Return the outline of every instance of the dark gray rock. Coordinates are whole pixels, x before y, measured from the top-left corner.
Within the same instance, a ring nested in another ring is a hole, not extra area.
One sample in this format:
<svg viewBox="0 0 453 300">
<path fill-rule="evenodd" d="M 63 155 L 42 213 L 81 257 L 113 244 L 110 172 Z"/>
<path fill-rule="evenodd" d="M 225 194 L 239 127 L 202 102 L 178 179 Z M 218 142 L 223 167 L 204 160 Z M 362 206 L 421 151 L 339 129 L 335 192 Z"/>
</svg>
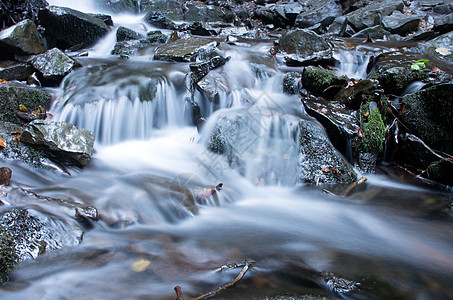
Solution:
<svg viewBox="0 0 453 300">
<path fill-rule="evenodd" d="M 449 186 L 453 186 L 453 178 L 451 175 L 453 172 L 453 162 L 451 158 L 444 158 L 429 165 L 425 172 L 421 176 L 440 183 Z"/>
<path fill-rule="evenodd" d="M 46 48 L 42 39 L 38 31 L 36 25 L 32 21 L 28 20 L 24 20 L 9 28 L 0 31 L 0 57 L 10 57 L 16 54 L 24 55 L 37 54 L 45 52 Z"/>
<path fill-rule="evenodd" d="M 404 36 L 408 34 L 417 30 L 420 22 L 423 16 L 415 16 L 417 15 L 409 16 L 404 14 L 399 11 L 395 11 L 389 16 L 385 16 L 382 20 L 382 24 L 384 28 L 394 34 L 398 34 Z"/>
<path fill-rule="evenodd" d="M 209 71 L 217 68 L 223 66 L 228 60 L 229 62 L 230 57 L 226 58 L 225 58 L 221 56 L 216 56 L 211 59 L 205 62 L 195 63 L 190 64 L 189 67 L 192 73 L 194 82 L 198 82 L 200 80 L 209 73 Z"/>
<path fill-rule="evenodd" d="M 336 76 L 328 70 L 322 68 L 309 66 L 309 67 L 304 68 L 302 75 L 302 84 L 303 88 L 309 91 L 314 95 L 321 96 L 328 96 L 329 92 L 328 88 L 332 86 L 340 86 L 336 90 L 338 91 L 342 86 L 346 84 L 347 80 L 346 78 L 340 78 Z"/>
<path fill-rule="evenodd" d="M 233 20 L 233 13 L 228 9 L 224 7 L 220 7 L 213 5 L 206 5 L 200 2 L 195 2 L 191 3 L 186 3 L 186 10 L 183 16 L 185 21 L 194 22 L 220 22 L 231 23 Z"/>
<path fill-rule="evenodd" d="M 0 224 L 0 284 L 9 280 L 8 274 L 13 271 L 15 266 L 17 263 L 19 258 L 17 254 L 16 244 L 15 246 L 14 240 L 9 232 Z"/>
<path fill-rule="evenodd" d="M 30 62 L 35 69 L 39 71 L 40 75 L 46 80 L 53 83 L 59 84 L 63 78 L 76 68 L 80 67 L 80 64 L 57 48 L 53 48 L 40 55 L 36 55 Z"/>
<path fill-rule="evenodd" d="M 0 61 L 0 78 L 8 81 L 13 80 L 24 81 L 33 73 L 33 69 L 29 63 L 23 63 L 15 61 Z"/>
<path fill-rule="evenodd" d="M 28 19 L 36 22 L 38 12 L 40 9 L 45 8 L 49 4 L 44 0 L 2 0 L 1 3 L 0 16 L 0 20 L 1 28 L 12 26 L 21 21 Z"/>
<path fill-rule="evenodd" d="M 216 56 L 217 54 L 216 52 L 217 42 L 209 39 L 202 38 L 196 37 L 188 36 L 183 38 L 172 41 L 164 45 L 159 47 L 155 49 L 154 59 L 158 60 L 175 61 L 186 62 L 195 61 L 199 58 L 206 58 Z"/>
<path fill-rule="evenodd" d="M 332 63 L 333 58 L 332 55 L 332 47 L 326 40 L 326 39 L 309 30 L 301 29 L 303 30 L 296 30 L 290 31 L 282 35 L 276 48 L 280 52 L 285 54 L 286 64 L 297 66 L 315 64 Z"/>
<path fill-rule="evenodd" d="M 39 106 L 45 107 L 49 107 L 51 100 L 51 96 L 50 94 L 39 89 L 21 85 L 11 84 L 0 84 L 0 121 L 9 122 L 21 125 L 24 123 L 17 117 L 16 113 L 19 111 L 19 105 L 22 104 L 30 111 L 37 110 Z"/>
<path fill-rule="evenodd" d="M 144 38 L 144 36 L 131 29 L 127 28 L 123 26 L 120 26 L 117 30 L 116 34 L 116 38 L 117 42 L 133 40 L 138 40 Z"/>
<path fill-rule="evenodd" d="M 289 72 L 287 73 L 286 73 L 283 79 L 283 92 L 287 94 L 297 94 L 299 91 L 301 87 L 302 79 L 302 73 L 298 72 Z"/>
<path fill-rule="evenodd" d="M 445 16 L 434 18 L 434 23 L 433 30 L 438 32 L 442 34 L 447 33 L 451 31 L 453 31 L 453 13 L 451 13 Z"/>
<path fill-rule="evenodd" d="M 445 83 L 426 88 L 412 94 L 405 95 L 400 102 L 406 106 L 399 119 L 417 136 L 429 145 L 435 149 L 441 149 L 453 141 L 453 132 L 451 129 L 453 125 L 453 84 L 449 83 Z"/>
<path fill-rule="evenodd" d="M 354 29 L 354 30 L 359 31 L 367 27 L 375 26 L 376 25 L 380 25 L 383 17 L 391 15 L 395 11 L 403 12 L 404 5 L 401 0 L 393 1 L 395 0 L 385 0 L 381 2 L 373 2 L 368 5 L 357 10 L 349 13 L 346 15 L 348 19 L 349 23 Z"/>
<path fill-rule="evenodd" d="M 391 34 L 389 31 L 385 30 L 383 26 L 381 25 L 377 25 L 375 26 L 369 27 L 362 30 L 351 36 L 354 38 L 361 38 L 365 39 L 370 38 L 373 40 L 377 39 L 381 39 L 388 38 Z"/>
<path fill-rule="evenodd" d="M 139 53 L 140 51 L 148 49 L 154 45 L 159 44 L 164 44 L 167 40 L 167 36 L 158 31 L 147 32 L 147 37 L 139 40 L 134 40 L 118 42 L 116 43 L 112 52 L 113 55 L 117 55 L 124 59 L 127 59 Z"/>
<path fill-rule="evenodd" d="M 373 79 L 363 79 L 358 81 L 354 84 L 343 88 L 335 95 L 335 100 L 339 101 L 341 104 L 345 104 L 348 107 L 354 109 L 358 109 L 362 103 L 363 103 L 367 100 L 367 96 L 373 95 L 377 92 L 375 91 L 380 89 L 379 82 Z"/>
<path fill-rule="evenodd" d="M 114 26 L 113 20 L 111 16 L 110 15 L 95 13 L 93 13 L 88 14 L 96 18 L 101 20 L 108 26 Z"/>
<path fill-rule="evenodd" d="M 108 33 L 109 29 L 107 25 L 101 20 L 88 14 L 83 13 L 69 8 L 53 6 L 47 8 L 40 11 L 38 16 L 41 24 L 45 29 L 45 35 L 50 45 L 52 40 L 57 48 L 66 49 L 76 46 L 81 47 L 89 46 L 93 44 L 106 34 Z"/>
<path fill-rule="evenodd" d="M 453 3 L 444 3 L 446 4 L 441 4 L 437 5 L 433 8 L 433 12 L 437 14 L 442 14 L 444 15 L 453 13 Z"/>
<path fill-rule="evenodd" d="M 399 136 L 399 141 L 397 151 L 395 155 L 395 161 L 412 167 L 415 169 L 426 170 L 431 163 L 441 160 L 443 157 L 434 152 L 429 146 L 424 143 L 421 139 L 414 135 L 406 133 Z"/>
<path fill-rule="evenodd" d="M 178 26 L 172 21 L 165 16 L 159 11 L 153 11 L 155 12 L 150 12 L 145 15 L 144 20 L 149 24 L 155 27 L 160 29 L 164 29 L 177 30 Z"/>
<path fill-rule="evenodd" d="M 165 17 L 173 21 L 178 20 L 183 20 L 183 2 L 176 0 L 140 0 L 140 12 L 158 12 L 163 13 Z"/>
<path fill-rule="evenodd" d="M 99 4 L 109 11 L 120 13 L 128 12 L 131 13 L 137 13 L 139 10 L 139 2 L 141 1 L 133 0 L 98 0 L 97 3 Z"/>
<path fill-rule="evenodd" d="M 233 88 L 230 83 L 228 79 L 228 75 L 222 69 L 218 69 L 209 72 L 204 78 L 197 82 L 196 86 L 197 90 L 201 92 L 211 103 L 218 103 L 221 94 L 227 94 L 231 93 Z"/>
<path fill-rule="evenodd" d="M 453 31 L 439 36 L 431 40 L 420 43 L 417 47 L 411 48 L 411 50 L 422 53 L 429 57 L 433 57 L 439 61 L 449 64 L 451 66 L 447 66 L 452 70 L 453 58 Z M 442 66 L 439 66 L 442 70 Z"/>
<path fill-rule="evenodd" d="M 347 16 L 340 16 L 336 18 L 335 18 L 332 23 L 328 28 L 327 30 L 327 34 L 335 35 L 336 36 L 343 37 L 347 36 L 346 34 L 346 30 L 348 25 L 348 21 L 346 17 Z"/>
<path fill-rule="evenodd" d="M 371 78 L 377 79 L 384 90 L 386 94 L 401 95 L 410 83 L 416 81 L 423 81 L 429 78 L 429 67 L 425 70 L 413 70 L 410 66 L 420 58 L 419 54 L 407 52 L 400 52 L 396 51 L 392 52 L 384 53 L 378 56 L 376 60 L 375 71 L 371 74 Z"/>
<path fill-rule="evenodd" d="M 312 1 L 311 4 L 310 9 L 302 11 L 297 17 L 295 21 L 295 26 L 301 28 L 307 28 L 312 26 L 316 24 L 321 24 L 323 28 L 327 28 L 334 20 L 336 18 L 342 15 L 343 13 L 342 9 L 338 1 L 333 0 L 329 1 L 324 1 Z"/>
<path fill-rule="evenodd" d="M 20 260 L 35 258 L 39 255 L 49 251 L 69 246 L 75 246 L 81 242 L 83 234 L 83 230 L 76 224 L 68 224 L 63 221 L 56 218 L 48 217 L 44 214 L 38 212 L 31 209 L 28 210 L 24 209 L 11 208 L 0 212 L 0 225 L 4 227 L 9 233 L 14 241 L 18 254 Z"/>
<path fill-rule="evenodd" d="M 24 129 L 21 135 L 21 141 L 25 143 L 42 149 L 51 155 L 62 161 L 82 167 L 87 165 L 90 161 L 94 143 L 94 135 L 89 131 L 85 129 L 80 129 L 70 123 L 41 120 L 35 120 Z"/>
</svg>

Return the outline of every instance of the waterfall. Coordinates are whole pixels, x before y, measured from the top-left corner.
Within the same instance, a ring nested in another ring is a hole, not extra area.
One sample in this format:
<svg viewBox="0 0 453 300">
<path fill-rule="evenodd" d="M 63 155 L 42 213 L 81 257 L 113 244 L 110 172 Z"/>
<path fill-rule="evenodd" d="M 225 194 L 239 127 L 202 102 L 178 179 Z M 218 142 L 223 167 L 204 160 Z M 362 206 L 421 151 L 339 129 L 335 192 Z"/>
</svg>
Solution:
<svg viewBox="0 0 453 300">
<path fill-rule="evenodd" d="M 347 50 L 349 51 L 340 51 L 335 53 L 334 56 L 338 62 L 336 66 L 338 70 L 338 75 L 345 75 L 349 78 L 353 78 L 357 80 L 366 78 L 368 74 L 369 70 L 369 66 L 372 55 L 361 52 Z"/>
</svg>

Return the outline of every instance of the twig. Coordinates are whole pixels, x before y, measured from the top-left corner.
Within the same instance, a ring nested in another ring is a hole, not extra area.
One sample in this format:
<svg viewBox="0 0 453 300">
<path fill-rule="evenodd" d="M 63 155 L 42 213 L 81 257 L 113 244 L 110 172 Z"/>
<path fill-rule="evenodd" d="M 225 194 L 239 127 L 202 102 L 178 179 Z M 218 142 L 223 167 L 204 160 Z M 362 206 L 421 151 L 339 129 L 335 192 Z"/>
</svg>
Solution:
<svg viewBox="0 0 453 300">
<path fill-rule="evenodd" d="M 362 177 L 357 181 L 349 185 L 341 195 L 343 197 L 344 197 L 348 196 L 351 191 L 359 185 L 365 182 L 367 179 L 366 177 Z"/>
<path fill-rule="evenodd" d="M 214 291 L 209 292 L 196 298 L 190 299 L 193 300 L 201 300 L 214 295 L 221 291 L 226 289 L 232 286 L 242 279 L 245 274 L 251 266 L 252 264 L 251 262 L 247 262 L 246 264 L 236 278 L 231 282 L 227 284 L 220 287 Z"/>
<path fill-rule="evenodd" d="M 175 286 L 174 289 L 176 293 L 177 298 L 175 299 L 178 300 L 184 300 L 183 295 L 181 289 L 181 287 L 179 286 Z"/>
</svg>

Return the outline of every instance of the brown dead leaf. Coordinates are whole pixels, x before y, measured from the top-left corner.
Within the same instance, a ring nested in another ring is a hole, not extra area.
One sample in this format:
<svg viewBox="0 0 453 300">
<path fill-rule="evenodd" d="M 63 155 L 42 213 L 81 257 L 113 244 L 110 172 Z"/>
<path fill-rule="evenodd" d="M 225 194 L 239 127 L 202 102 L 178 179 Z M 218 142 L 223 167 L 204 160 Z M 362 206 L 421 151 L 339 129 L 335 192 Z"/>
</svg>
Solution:
<svg viewBox="0 0 453 300">
<path fill-rule="evenodd" d="M 18 135 L 22 133 L 22 132 L 20 129 L 19 131 L 14 131 L 10 133 L 13 135 Z"/>
<path fill-rule="evenodd" d="M 431 72 L 436 73 L 440 73 L 442 70 L 436 66 L 434 66 L 431 70 Z"/>
<path fill-rule="evenodd" d="M 70 91 L 74 90 L 77 86 L 76 85 L 69 88 Z"/>
<path fill-rule="evenodd" d="M 364 114 L 365 117 L 368 117 L 370 113 L 370 112 L 368 109 Z"/>
<path fill-rule="evenodd" d="M 0 139 L 0 147 L 1 147 L 5 148 L 6 146 L 6 142 L 1 136 Z"/>
<path fill-rule="evenodd" d="M 3 79 L 1 79 L 0 82 L 0 84 L 7 84 L 8 83 L 7 80 Z"/>
<path fill-rule="evenodd" d="M 13 139 L 14 141 L 19 142 L 20 142 L 20 137 L 18 136 L 14 136 Z"/>
</svg>

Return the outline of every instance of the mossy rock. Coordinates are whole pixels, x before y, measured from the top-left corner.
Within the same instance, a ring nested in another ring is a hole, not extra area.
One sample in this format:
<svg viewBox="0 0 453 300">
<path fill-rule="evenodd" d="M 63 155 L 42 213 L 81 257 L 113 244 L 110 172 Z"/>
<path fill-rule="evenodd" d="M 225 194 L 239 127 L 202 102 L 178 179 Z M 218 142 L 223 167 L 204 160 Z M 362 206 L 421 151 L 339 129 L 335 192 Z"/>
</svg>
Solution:
<svg viewBox="0 0 453 300">
<path fill-rule="evenodd" d="M 453 83 L 447 83 L 433 86 L 413 94 L 406 95 L 402 99 L 402 104 L 406 107 L 400 118 L 413 133 L 419 137 L 429 145 L 437 149 L 441 146 L 449 141 L 453 140 L 453 131 L 450 129 L 453 128 Z"/>
<path fill-rule="evenodd" d="M 18 257 L 15 243 L 10 233 L 0 224 L 0 284 L 6 281 L 9 279 L 8 274 L 13 271 L 16 264 L 18 260 Z"/>
<path fill-rule="evenodd" d="M 328 70 L 322 68 L 312 67 L 306 67 L 302 74 L 302 84 L 304 88 L 315 95 L 320 96 L 324 95 L 324 90 L 330 86 L 335 85 L 342 85 L 346 82 L 346 78 L 339 78 L 332 73 Z"/>
<path fill-rule="evenodd" d="M 361 120 L 361 128 L 363 136 L 361 143 L 361 151 L 367 153 L 372 153 L 381 154 L 383 151 L 383 147 L 385 136 L 386 130 L 381 115 L 377 106 L 373 101 L 362 106 L 360 110 Z"/>
<path fill-rule="evenodd" d="M 15 115 L 19 110 L 19 105 L 22 104 L 31 111 L 36 110 L 40 106 L 47 108 L 49 106 L 51 101 L 51 96 L 49 93 L 45 92 L 38 88 L 31 88 L 31 87 L 13 84 L 0 84 L 0 121 L 10 122 L 16 124 L 21 125 L 24 123 Z"/>
</svg>

